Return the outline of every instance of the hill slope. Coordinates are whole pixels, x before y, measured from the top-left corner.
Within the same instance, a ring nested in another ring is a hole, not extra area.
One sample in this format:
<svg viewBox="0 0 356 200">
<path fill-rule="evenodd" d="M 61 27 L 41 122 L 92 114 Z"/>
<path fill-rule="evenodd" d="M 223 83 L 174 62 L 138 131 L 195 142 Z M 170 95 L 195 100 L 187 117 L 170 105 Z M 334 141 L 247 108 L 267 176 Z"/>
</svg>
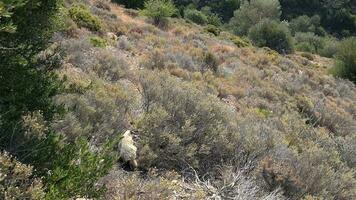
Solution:
<svg viewBox="0 0 356 200">
<path fill-rule="evenodd" d="M 136 131 L 137 137 L 139 172 L 124 172 L 120 166 L 102 181 L 108 188 L 107 199 L 173 199 L 204 199 L 208 198 L 237 199 L 294 199 L 319 197 L 327 199 L 355 199 L 356 133 L 356 86 L 351 82 L 330 77 L 326 70 L 333 64 L 333 60 L 317 56 L 301 54 L 281 55 L 267 48 L 255 48 L 236 36 L 224 31 L 217 36 L 210 33 L 203 27 L 188 23 L 180 19 L 170 19 L 169 28 L 162 30 L 152 25 L 135 11 L 125 9 L 116 5 L 89 1 L 87 5 L 93 14 L 100 18 L 102 25 L 101 31 L 89 31 L 68 18 L 68 31 L 54 35 L 54 48 L 59 47 L 64 65 L 57 72 L 65 81 L 67 92 L 56 97 L 56 103 L 65 105 L 68 111 L 65 117 L 54 124 L 53 128 L 71 140 L 81 136 L 90 137 L 93 148 L 128 129 Z"/>
</svg>

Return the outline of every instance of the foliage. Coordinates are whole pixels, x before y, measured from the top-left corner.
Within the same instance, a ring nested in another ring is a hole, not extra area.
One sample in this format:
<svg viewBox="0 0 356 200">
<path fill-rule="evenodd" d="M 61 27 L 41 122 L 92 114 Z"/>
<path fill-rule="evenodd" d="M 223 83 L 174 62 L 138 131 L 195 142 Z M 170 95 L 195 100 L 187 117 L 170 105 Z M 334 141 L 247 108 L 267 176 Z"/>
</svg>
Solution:
<svg viewBox="0 0 356 200">
<path fill-rule="evenodd" d="M 264 19 L 279 20 L 281 14 L 279 0 L 252 0 L 250 1 L 246 1 L 242 4 L 240 8 L 234 12 L 234 17 L 230 19 L 230 24 L 231 28 L 235 34 L 240 35 L 246 35 L 251 27 L 255 25 Z"/>
<path fill-rule="evenodd" d="M 107 46 L 108 42 L 106 39 L 99 37 L 93 36 L 95 37 L 91 37 L 90 40 L 91 44 L 95 47 L 102 47 L 102 48 Z"/>
<path fill-rule="evenodd" d="M 99 198 L 104 193 L 104 188 L 95 185 L 100 178 L 107 174 L 116 160 L 115 156 L 112 152 L 113 147 L 117 144 L 119 137 L 104 145 L 102 150 L 94 152 L 90 149 L 89 143 L 85 140 L 78 140 L 75 144 L 71 144 L 64 147 L 59 151 L 57 149 L 56 151 L 51 164 L 51 171 L 45 180 L 48 191 L 46 197 L 48 199 L 68 199 L 72 197 L 80 196 L 84 197 L 85 196 L 92 198 Z"/>
<path fill-rule="evenodd" d="M 223 21 L 226 22 L 233 16 L 233 12 L 237 9 L 238 9 L 242 1 L 240 0 L 222 0 L 218 1 L 210 0 L 198 0 L 200 1 L 194 0 L 174 0 L 174 3 L 184 11 L 184 7 L 188 6 L 193 5 L 194 8 L 204 10 L 204 7 L 209 7 L 212 13 L 216 14 L 217 15 L 222 18 Z"/>
<path fill-rule="evenodd" d="M 114 2 L 124 5 L 128 8 L 142 8 L 144 5 L 145 0 L 111 0 Z"/>
<path fill-rule="evenodd" d="M 184 18 L 193 22 L 200 25 L 206 25 L 208 22 L 208 17 L 202 12 L 195 9 L 188 9 L 184 11 Z"/>
<path fill-rule="evenodd" d="M 29 0 L 21 0 L 13 1 L 5 0 L 0 2 L 0 19 L 2 20 L 0 26 L 0 32 L 14 32 L 16 31 L 16 27 L 13 23 L 12 19 L 11 18 L 13 14 L 13 11 L 25 5 L 28 1 Z"/>
<path fill-rule="evenodd" d="M 323 47 L 324 46 L 323 41 L 324 43 L 323 38 L 320 37 L 310 32 L 304 33 L 298 32 L 300 33 L 296 33 L 295 37 L 296 45 L 296 49 L 302 51 L 304 51 L 312 53 L 316 53 L 320 51 Z"/>
<path fill-rule="evenodd" d="M 204 30 L 205 30 L 210 33 L 211 33 L 216 36 L 220 36 L 219 35 L 221 31 L 221 29 L 213 25 L 210 25 L 206 26 Z"/>
<path fill-rule="evenodd" d="M 171 17 L 172 16 L 176 13 L 176 9 L 175 6 L 171 0 L 149 0 L 144 3 L 144 8 L 142 11 L 143 14 L 153 19 L 155 25 L 160 25 L 164 26 L 166 23 L 167 17 Z"/>
<path fill-rule="evenodd" d="M 207 16 L 208 24 L 215 26 L 220 26 L 222 25 L 222 21 L 221 17 L 217 14 L 212 12 L 210 7 L 206 6 L 202 8 L 201 11 L 203 13 Z"/>
<path fill-rule="evenodd" d="M 309 17 L 305 15 L 301 15 L 303 16 L 299 16 L 296 18 L 291 20 L 290 23 L 290 27 L 293 34 L 294 34 L 298 32 L 311 32 L 321 36 L 323 36 L 326 34 L 325 30 L 321 27 L 320 22 L 321 18 L 317 15 L 312 16 L 314 17 Z"/>
<path fill-rule="evenodd" d="M 264 20 L 259 23 L 250 29 L 249 33 L 249 37 L 253 42 L 256 45 L 260 47 L 268 47 L 277 51 L 280 53 L 287 54 L 293 52 L 293 47 L 292 38 L 289 30 L 287 26 L 282 23 L 281 23 L 274 21 L 268 20 Z"/>
<path fill-rule="evenodd" d="M 13 25 L 17 27 L 16 32 L 11 33 L 7 32 L 0 32 L 0 80 L 2 84 L 0 86 L 0 115 L 3 122 L 0 129 L 1 134 L 0 145 L 3 149 L 7 149 L 21 160 L 21 156 L 13 152 L 23 147 L 22 143 L 24 139 L 20 124 L 22 115 L 36 111 L 41 110 L 45 120 L 50 120 L 58 109 L 52 103 L 51 98 L 56 94 L 60 87 L 59 82 L 55 80 L 56 76 L 49 70 L 58 67 L 56 62 L 48 62 L 52 64 L 43 65 L 42 61 L 35 56 L 46 47 L 48 41 L 52 34 L 58 27 L 59 22 L 57 20 L 60 1 L 37 1 L 24 4 L 20 7 L 15 7 L 12 12 L 11 18 Z M 16 141 L 16 143 L 10 142 L 11 140 Z"/>
<path fill-rule="evenodd" d="M 297 0 L 281 0 L 283 14 L 282 19 L 290 20 L 299 16 L 306 15 L 308 16 L 319 15 L 321 19 L 321 25 L 327 30 L 332 33 L 342 36 L 343 32 L 347 34 L 344 36 L 356 34 L 354 31 L 356 27 L 355 20 L 356 20 L 354 10 L 355 10 L 355 6 L 353 1 L 345 0 L 331 0 L 319 1 Z"/>
<path fill-rule="evenodd" d="M 336 76 L 346 78 L 354 82 L 356 82 L 356 39 L 355 37 L 351 37 L 346 39 L 341 42 L 339 48 L 336 58 L 337 59 L 335 67 L 332 69 L 332 73 Z"/>
<path fill-rule="evenodd" d="M 211 70 L 216 73 L 217 72 L 218 72 L 219 61 L 217 57 L 212 53 L 211 52 L 207 52 L 204 57 L 204 61 L 203 61 L 206 66 L 207 69 Z"/>
<path fill-rule="evenodd" d="M 74 6 L 69 9 L 69 14 L 72 19 L 81 27 L 84 27 L 89 29 L 90 30 L 94 31 L 98 31 L 102 29 L 102 25 L 100 19 L 90 13 L 90 12 L 85 6 L 81 5 L 76 5 L 78 6 Z"/>
<path fill-rule="evenodd" d="M 0 155 L 0 199 L 35 199 L 37 200 L 44 199 L 45 195 L 43 184 L 41 179 L 33 177 L 33 167 L 24 164 L 20 162 L 14 158 L 6 152 L 1 152 Z"/>
<path fill-rule="evenodd" d="M 229 117 L 232 117 L 228 109 L 220 102 L 209 95 L 205 95 L 200 91 L 194 88 L 189 84 L 185 84 L 174 78 L 168 76 L 164 73 L 147 71 L 141 78 L 142 89 L 145 113 L 137 123 L 137 127 L 140 132 L 142 146 L 138 157 L 140 166 L 147 168 L 153 166 L 170 169 L 182 169 L 188 164 L 198 168 L 202 173 L 215 164 L 219 163 L 223 159 L 234 155 L 230 153 L 235 148 L 233 144 L 234 135 L 228 135 L 233 127 Z M 231 146 L 226 144 L 230 137 Z"/>
</svg>

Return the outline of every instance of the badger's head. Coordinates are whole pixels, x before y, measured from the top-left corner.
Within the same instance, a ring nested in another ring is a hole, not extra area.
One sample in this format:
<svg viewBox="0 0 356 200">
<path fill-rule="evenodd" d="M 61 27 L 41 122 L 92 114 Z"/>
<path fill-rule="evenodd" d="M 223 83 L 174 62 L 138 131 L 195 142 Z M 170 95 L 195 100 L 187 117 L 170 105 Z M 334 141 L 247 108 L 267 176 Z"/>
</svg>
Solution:
<svg viewBox="0 0 356 200">
<path fill-rule="evenodd" d="M 132 137 L 131 131 L 129 130 L 128 130 L 124 133 L 123 137 Z"/>
</svg>

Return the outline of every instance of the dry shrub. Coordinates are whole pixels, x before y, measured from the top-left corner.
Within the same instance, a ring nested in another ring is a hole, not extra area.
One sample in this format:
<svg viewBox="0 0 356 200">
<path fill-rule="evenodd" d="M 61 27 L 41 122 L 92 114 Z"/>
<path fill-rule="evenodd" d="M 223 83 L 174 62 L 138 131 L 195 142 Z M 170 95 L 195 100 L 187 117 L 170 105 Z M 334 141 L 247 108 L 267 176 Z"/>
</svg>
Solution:
<svg viewBox="0 0 356 200">
<path fill-rule="evenodd" d="M 26 165 L 18 161 L 6 152 L 1 152 L 0 155 L 0 199 L 45 199 L 45 194 L 42 182 L 40 178 L 37 178 L 32 175 L 33 170 L 32 166 Z"/>
<path fill-rule="evenodd" d="M 178 169 L 186 167 L 186 163 L 199 168 L 199 170 L 204 171 L 226 159 L 231 159 L 232 153 L 236 148 L 233 142 L 236 136 L 232 131 L 234 126 L 232 112 L 222 103 L 216 98 L 210 95 L 205 95 L 200 91 L 190 85 L 168 76 L 165 73 L 144 71 L 146 72 L 141 78 L 142 92 L 144 101 L 145 115 L 137 122 L 137 127 L 140 131 L 142 147 L 147 145 L 147 149 L 157 158 L 151 161 L 152 165 L 163 168 Z"/>
</svg>

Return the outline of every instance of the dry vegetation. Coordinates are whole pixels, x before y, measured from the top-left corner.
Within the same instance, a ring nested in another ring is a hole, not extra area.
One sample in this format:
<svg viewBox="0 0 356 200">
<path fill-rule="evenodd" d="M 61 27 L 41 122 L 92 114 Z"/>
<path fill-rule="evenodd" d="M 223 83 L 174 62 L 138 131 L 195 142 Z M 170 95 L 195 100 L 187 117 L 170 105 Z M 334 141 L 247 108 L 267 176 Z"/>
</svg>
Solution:
<svg viewBox="0 0 356 200">
<path fill-rule="evenodd" d="M 67 23 L 72 25 L 66 32 L 55 35 L 54 42 L 61 48 L 61 58 L 64 64 L 57 72 L 64 81 L 66 92 L 56 97 L 56 103 L 65 105 L 68 112 L 64 118 L 57 121 L 53 126 L 55 130 L 66 136 L 69 140 L 81 136 L 90 137 L 93 148 L 127 129 L 136 130 L 138 137 L 136 141 L 139 148 L 139 172 L 125 172 L 119 167 L 101 181 L 108 186 L 107 199 L 324 199 L 356 199 L 356 181 L 355 177 L 356 161 L 356 88 L 352 82 L 331 77 L 326 73 L 333 61 L 313 55 L 294 54 L 285 56 L 267 48 L 256 48 L 246 44 L 241 47 L 242 39 L 225 32 L 215 37 L 203 28 L 177 19 L 171 19 L 168 27 L 164 30 L 157 28 L 149 23 L 135 11 L 125 9 L 103 1 L 88 1 L 84 4 L 100 20 L 101 30 L 91 32 L 68 18 Z M 107 41 L 103 47 L 93 45 L 90 40 L 94 35 Z M 107 31 L 118 35 L 117 41 L 107 36 Z"/>
</svg>

